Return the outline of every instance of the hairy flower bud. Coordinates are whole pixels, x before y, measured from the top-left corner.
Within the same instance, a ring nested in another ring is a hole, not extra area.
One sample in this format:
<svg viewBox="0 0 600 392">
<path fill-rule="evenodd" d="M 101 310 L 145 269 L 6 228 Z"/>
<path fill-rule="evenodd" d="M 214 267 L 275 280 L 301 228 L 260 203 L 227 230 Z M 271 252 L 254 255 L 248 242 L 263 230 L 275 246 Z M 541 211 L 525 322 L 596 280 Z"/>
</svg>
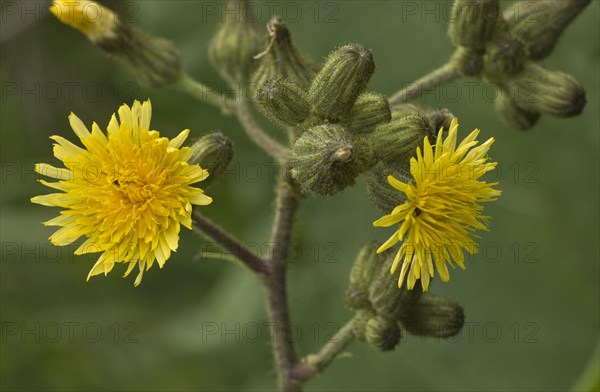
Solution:
<svg viewBox="0 0 600 392">
<path fill-rule="evenodd" d="M 315 110 L 321 118 L 333 123 L 349 119 L 354 104 L 358 97 L 364 90 L 375 69 L 372 53 L 361 45 L 353 44 L 341 47 L 330 54 L 310 85 L 309 94 L 309 99 Z"/>
<path fill-rule="evenodd" d="M 301 188 L 303 192 L 310 192 L 322 196 L 331 196 L 354 184 L 356 177 L 374 164 L 373 154 L 370 144 L 359 136 L 348 132 L 338 124 L 323 124 L 310 129 L 302 134 L 296 141 L 292 150 L 292 154 L 288 167 L 292 178 Z"/>
<path fill-rule="evenodd" d="M 74 1 L 54 0 L 50 10 L 60 21 L 73 27 L 85 34 L 95 44 L 107 52 L 128 64 L 141 82 L 152 87 L 160 87 L 169 85 L 177 81 L 182 73 L 182 66 L 179 52 L 171 42 L 164 39 L 151 36 L 132 26 L 124 23 L 109 9 L 93 1 Z"/>
<path fill-rule="evenodd" d="M 350 284 L 346 292 L 345 301 L 348 307 L 356 310 L 370 307 L 368 297 L 368 289 L 372 279 L 382 264 L 382 257 L 376 253 L 378 246 L 377 241 L 371 241 L 362 247 L 358 253 L 350 273 Z"/>
<path fill-rule="evenodd" d="M 464 324 L 464 313 L 462 308 L 459 304 L 444 297 L 424 293 L 400 319 L 402 326 L 410 333 L 414 335 L 444 338 L 452 337 L 459 333 Z"/>
<path fill-rule="evenodd" d="M 365 339 L 370 346 L 380 351 L 391 351 L 397 346 L 401 338 L 401 331 L 396 321 L 380 316 L 375 316 L 368 321 L 365 328 Z"/>
<path fill-rule="evenodd" d="M 523 131 L 530 129 L 536 124 L 541 115 L 537 112 L 528 111 L 517 106 L 508 92 L 505 92 L 499 96 L 495 103 L 495 108 L 497 113 L 504 122 L 515 129 Z"/>
<path fill-rule="evenodd" d="M 397 168 L 383 162 L 380 162 L 365 173 L 364 176 L 368 194 L 371 201 L 376 207 L 387 213 L 397 206 L 403 204 L 406 200 L 406 196 L 389 185 L 387 178 L 391 174 L 397 179 L 408 184 L 413 180 L 407 168 L 401 167 Z"/>
<path fill-rule="evenodd" d="M 257 66 L 257 62 L 253 57 L 262 50 L 262 32 L 258 25 L 254 22 L 256 18 L 251 14 L 240 12 L 240 9 L 247 4 L 247 0 L 227 0 L 225 6 L 228 10 L 234 8 L 239 11 L 231 15 L 224 14 L 224 22 L 220 24 L 210 43 L 209 50 L 209 58 L 213 66 L 221 75 L 226 80 L 230 83 L 243 83 L 248 81 L 250 76 Z M 245 9 L 252 10 L 250 6 Z"/>
<path fill-rule="evenodd" d="M 286 125 L 297 126 L 309 116 L 310 108 L 306 92 L 292 82 L 281 79 L 267 81 L 259 90 L 256 98 L 259 108 L 271 118 Z"/>
<path fill-rule="evenodd" d="M 380 315 L 395 320 L 402 318 L 405 313 L 412 309 L 414 303 L 419 299 L 422 294 L 422 290 L 416 286 L 413 290 L 408 290 L 405 285 L 399 289 L 398 285 L 398 281 L 394 276 L 390 274 L 390 269 L 395 255 L 387 251 L 385 263 L 380 269 L 369 287 L 369 300 L 374 310 Z"/>
<path fill-rule="evenodd" d="M 500 34 L 496 37 L 487 45 L 486 52 L 484 56 L 484 71 L 486 79 L 495 82 L 501 82 L 510 78 L 522 71 L 527 60 L 527 53 L 522 43 L 512 35 L 508 34 Z"/>
<path fill-rule="evenodd" d="M 269 36 L 266 49 L 254 58 L 261 63 L 252 77 L 252 83 L 253 89 L 258 89 L 269 80 L 278 79 L 282 79 L 287 80 L 303 88 L 308 88 L 311 80 L 315 72 L 315 67 L 311 61 L 301 54 L 297 48 L 293 44 L 290 32 L 282 19 L 278 17 L 273 17 L 267 25 Z"/>
<path fill-rule="evenodd" d="M 464 47 L 458 47 L 453 55 L 451 60 L 461 75 L 468 76 L 475 76 L 479 75 L 483 68 L 483 54 L 479 51 L 472 49 Z"/>
<path fill-rule="evenodd" d="M 209 176 L 201 183 L 205 186 L 209 185 L 221 174 L 225 171 L 233 158 L 234 153 L 232 144 L 229 139 L 220 132 L 215 132 L 203 136 L 196 140 L 191 146 L 192 152 L 192 156 L 188 162 L 191 164 L 198 164 L 204 169 L 208 170 Z"/>
<path fill-rule="evenodd" d="M 544 113 L 560 117 L 570 117 L 580 114 L 584 107 L 586 102 L 585 91 L 582 85 L 578 81 L 568 74 L 555 70 L 551 70 L 534 63 L 530 63 L 521 74 L 507 83 L 512 97 L 516 104 L 523 109 L 528 111 Z"/>
<path fill-rule="evenodd" d="M 348 129 L 353 132 L 360 133 L 369 133 L 373 131 L 378 124 L 388 122 L 391 120 L 391 113 L 388 100 L 385 96 L 373 93 L 364 93 L 359 96 L 353 105 L 348 124 Z"/>
<path fill-rule="evenodd" d="M 552 51 L 565 29 L 575 18 L 592 0 L 540 0 L 533 2 L 525 0 L 516 2 L 504 12 L 504 16 L 509 23 L 512 31 L 524 44 L 529 57 L 534 60 L 540 60 L 548 56 Z"/>
<path fill-rule="evenodd" d="M 482 51 L 493 33 L 500 14 L 499 0 L 455 0 L 452 9 L 448 33 L 454 45 Z"/>
<path fill-rule="evenodd" d="M 401 104 L 395 105 L 391 108 L 392 112 L 392 120 L 396 120 L 411 115 L 419 114 L 427 117 L 433 130 L 438 131 L 442 128 L 449 129 L 452 121 L 455 117 L 448 109 L 444 108 L 433 109 L 429 108 L 425 108 L 409 103 L 403 103 Z"/>
<path fill-rule="evenodd" d="M 384 124 L 379 125 L 372 133 L 367 135 L 368 140 L 372 142 L 374 151 L 377 157 L 383 161 L 398 164 L 409 162 L 411 157 L 415 156 L 417 146 L 422 146 L 424 138 L 427 136 L 432 143 L 435 139 L 435 134 L 428 120 L 425 116 L 416 114 L 397 119 Z"/>
</svg>

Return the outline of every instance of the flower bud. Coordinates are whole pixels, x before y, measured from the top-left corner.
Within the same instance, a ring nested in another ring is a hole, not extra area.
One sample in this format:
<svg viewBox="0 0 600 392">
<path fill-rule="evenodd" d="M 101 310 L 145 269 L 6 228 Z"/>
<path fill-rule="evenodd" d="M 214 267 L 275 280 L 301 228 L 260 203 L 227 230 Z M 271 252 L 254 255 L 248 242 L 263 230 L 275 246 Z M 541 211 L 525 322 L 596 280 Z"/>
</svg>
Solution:
<svg viewBox="0 0 600 392">
<path fill-rule="evenodd" d="M 395 105 L 391 108 L 392 112 L 392 120 L 400 119 L 410 115 L 414 115 L 418 114 L 427 117 L 434 132 L 438 131 L 442 128 L 449 129 L 451 122 L 455 117 L 448 109 L 444 108 L 433 109 L 429 108 L 424 108 L 413 104 L 405 103 Z"/>
<path fill-rule="evenodd" d="M 259 90 L 257 96 L 257 101 L 259 108 L 271 118 L 284 124 L 285 125 L 296 126 L 308 117 L 310 109 L 306 92 L 293 83 L 282 79 L 268 80 Z"/>
<path fill-rule="evenodd" d="M 592 0 L 582 0 L 540 1 L 532 2 L 527 0 L 525 1 L 517 1 L 508 9 L 504 12 L 504 16 L 508 21 L 512 31 L 524 44 L 527 52 L 532 60 L 540 60 L 548 56 L 552 51 L 565 29 L 575 18 Z"/>
<path fill-rule="evenodd" d="M 360 310 L 356 313 L 353 324 L 353 331 L 355 336 L 359 341 L 366 342 L 366 338 L 365 334 L 368 321 L 374 317 L 375 317 L 375 313 L 369 309 L 363 309 L 365 310 Z"/>
<path fill-rule="evenodd" d="M 238 12 L 233 15 L 224 15 L 224 20 L 219 26 L 210 43 L 209 50 L 209 58 L 213 66 L 221 75 L 226 80 L 230 83 L 244 83 L 248 81 L 250 76 L 255 69 L 258 63 L 253 57 L 262 50 L 262 39 L 263 35 L 257 24 L 253 22 L 255 19 L 253 15 L 240 12 L 241 7 L 246 5 L 247 0 L 227 0 L 225 4 L 226 9 L 231 9 L 235 8 Z M 252 10 L 250 6 L 245 8 Z"/>
<path fill-rule="evenodd" d="M 402 318 L 405 313 L 412 309 L 414 303 L 419 299 L 422 294 L 421 288 L 416 287 L 412 290 L 408 290 L 405 285 L 399 288 L 397 278 L 390 274 L 390 270 L 395 254 L 386 251 L 386 260 L 369 287 L 369 299 L 373 308 L 379 315 L 395 320 Z"/>
<path fill-rule="evenodd" d="M 520 75 L 508 82 L 508 87 L 512 96 L 512 98 L 519 107 L 527 111 L 544 113 L 560 117 L 570 117 L 580 114 L 584 107 L 586 102 L 585 91 L 582 85 L 578 81 L 568 74 L 555 70 L 551 70 L 534 63 L 530 63 Z"/>
<path fill-rule="evenodd" d="M 377 157 L 384 161 L 399 164 L 409 162 L 411 157 L 415 156 L 417 147 L 423 145 L 423 141 L 426 135 L 431 143 L 435 139 L 435 135 L 428 120 L 425 116 L 416 114 L 417 115 L 411 115 L 379 125 L 372 133 L 367 135 L 368 140 L 372 142 L 374 151 Z"/>
<path fill-rule="evenodd" d="M 369 133 L 373 131 L 378 124 L 388 122 L 391 120 L 391 113 L 388 100 L 385 96 L 373 93 L 364 93 L 359 96 L 353 105 L 349 120 L 348 129 L 353 132 L 360 133 Z"/>
<path fill-rule="evenodd" d="M 517 106 L 507 91 L 499 96 L 495 103 L 495 108 L 497 113 L 506 124 L 518 130 L 524 131 L 533 127 L 537 122 L 539 120 L 540 114 L 537 112 L 528 111 Z"/>
<path fill-rule="evenodd" d="M 455 0 L 452 8 L 448 34 L 455 46 L 461 46 L 472 49 L 482 51 L 493 33 L 500 14 L 499 0 Z"/>
<path fill-rule="evenodd" d="M 527 56 L 526 51 L 522 43 L 516 38 L 508 34 L 500 34 L 488 44 L 484 58 L 484 71 L 486 79 L 496 83 L 506 80 L 522 71 L 527 60 Z"/>
<path fill-rule="evenodd" d="M 231 142 L 220 132 L 216 132 L 202 136 L 191 145 L 192 152 L 192 156 L 189 161 L 190 164 L 199 164 L 202 168 L 207 170 L 209 175 L 202 183 L 204 187 L 213 182 L 218 176 L 224 172 L 233 158 L 233 148 Z"/>
<path fill-rule="evenodd" d="M 375 316 L 368 321 L 365 328 L 365 337 L 368 344 L 372 347 L 380 351 L 391 351 L 397 346 L 401 338 L 401 331 L 396 321 L 380 316 Z"/>
<path fill-rule="evenodd" d="M 408 332 L 414 335 L 444 338 L 452 337 L 459 333 L 464 324 L 464 313 L 462 308 L 459 304 L 444 297 L 427 294 L 421 296 L 413 305 L 408 312 L 401 317 L 401 324 Z"/>
<path fill-rule="evenodd" d="M 269 37 L 266 49 L 255 57 L 261 63 L 252 77 L 252 83 L 253 89 L 258 89 L 269 80 L 278 79 L 283 79 L 291 82 L 302 88 L 308 88 L 311 80 L 315 72 L 315 68 L 312 62 L 302 55 L 293 44 L 290 32 L 282 19 L 278 17 L 273 17 L 266 26 L 269 33 Z"/>
<path fill-rule="evenodd" d="M 406 201 L 406 197 L 404 193 L 398 191 L 389 185 L 387 178 L 391 174 L 397 179 L 408 184 L 413 180 L 407 168 L 397 168 L 386 163 L 380 162 L 364 174 L 364 177 L 369 197 L 372 203 L 387 214 L 395 207 L 402 204 Z"/>
<path fill-rule="evenodd" d="M 182 73 L 182 66 L 179 52 L 171 42 L 163 39 L 151 36 L 136 28 L 121 22 L 117 15 L 110 10 L 93 1 L 74 1 L 54 0 L 50 10 L 60 21 L 73 27 L 85 34 L 94 44 L 128 64 L 141 82 L 152 87 L 160 87 L 172 84 L 179 79 Z"/>
<path fill-rule="evenodd" d="M 362 247 L 359 251 L 350 273 L 350 285 L 346 292 L 345 301 L 349 308 L 357 310 L 370 307 L 368 297 L 368 289 L 372 279 L 378 270 L 382 263 L 382 259 L 376 252 L 378 245 L 375 241 L 371 241 Z"/>
<path fill-rule="evenodd" d="M 356 177 L 374 164 L 373 154 L 370 144 L 357 135 L 351 134 L 338 124 L 323 124 L 310 129 L 302 134 L 296 141 L 292 150 L 292 155 L 288 165 L 291 176 L 296 183 L 300 186 L 303 192 L 310 192 L 322 196 L 331 196 L 354 184 Z"/>
<path fill-rule="evenodd" d="M 361 45 L 353 44 L 341 47 L 330 54 L 310 85 L 309 94 L 309 99 L 315 110 L 321 118 L 333 123 L 349 119 L 354 104 L 358 97 L 364 90 L 375 69 L 372 53 Z"/>
<path fill-rule="evenodd" d="M 453 55 L 451 60 L 454 64 L 459 73 L 464 76 L 475 76 L 479 75 L 483 68 L 483 54 L 479 51 L 463 47 L 458 47 Z"/>
</svg>

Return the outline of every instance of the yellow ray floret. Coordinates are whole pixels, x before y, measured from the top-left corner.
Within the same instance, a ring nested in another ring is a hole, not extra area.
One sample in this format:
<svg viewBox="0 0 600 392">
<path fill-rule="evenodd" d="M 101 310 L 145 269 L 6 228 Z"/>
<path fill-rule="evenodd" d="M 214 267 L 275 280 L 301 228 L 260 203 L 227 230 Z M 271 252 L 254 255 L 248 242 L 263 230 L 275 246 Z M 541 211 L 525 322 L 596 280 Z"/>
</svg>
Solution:
<svg viewBox="0 0 600 392">
<path fill-rule="evenodd" d="M 389 184 L 406 195 L 406 201 L 397 207 L 389 214 L 374 222 L 374 226 L 387 227 L 398 224 L 400 228 L 376 251 L 380 253 L 403 241 L 393 262 L 391 273 L 394 274 L 401 263 L 398 287 L 402 286 L 406 277 L 408 289 L 414 288 L 416 280 L 420 279 L 423 290 L 427 292 L 430 280 L 436 269 L 443 282 L 449 280 L 448 263 L 453 267 L 453 262 L 464 269 L 464 250 L 472 254 L 478 252 L 478 247 L 472 238 L 476 229 L 487 230 L 487 222 L 489 218 L 481 214 L 483 208 L 480 203 L 494 200 L 502 193 L 492 187 L 498 184 L 479 180 L 483 175 L 496 167 L 496 162 L 490 162 L 487 153 L 494 140 L 493 138 L 478 146 L 477 138 L 479 130 L 474 130 L 457 146 L 458 121 L 454 118 L 445 141 L 440 130 L 434 147 L 425 136 L 422 152 L 418 146 L 416 157 L 412 158 L 410 170 L 413 179 L 412 183 L 404 183 L 391 176 L 387 177 Z"/>
<path fill-rule="evenodd" d="M 207 205 L 213 201 L 202 190 L 191 185 L 207 178 L 208 172 L 196 164 L 191 165 L 187 162 L 193 153 L 189 147 L 181 147 L 190 132 L 185 130 L 172 140 L 160 136 L 158 132 L 150 130 L 151 108 L 150 100 L 141 104 L 136 100 L 131 108 L 126 105 L 119 107 L 119 122 L 114 114 L 108 125 L 106 135 L 94 122 L 91 132 L 74 113 L 69 116 L 71 127 L 82 143 L 83 148 L 59 136 L 53 136 L 55 157 L 63 162 L 64 169 L 43 163 L 36 165 L 36 172 L 58 181 L 50 182 L 40 180 L 43 184 L 62 192 L 33 197 L 31 201 L 38 204 L 63 208 L 59 216 L 43 224 L 60 227 L 49 239 L 56 246 L 69 245 L 81 237 L 87 238 L 74 253 L 80 254 L 101 252 L 100 257 L 87 277 L 111 271 L 115 263 L 127 263 L 126 277 L 137 264 L 139 273 L 135 281 L 136 287 L 141 281 L 144 270 L 148 270 L 156 260 L 161 268 L 178 245 L 180 225 L 191 228 L 192 204 Z"/>
</svg>

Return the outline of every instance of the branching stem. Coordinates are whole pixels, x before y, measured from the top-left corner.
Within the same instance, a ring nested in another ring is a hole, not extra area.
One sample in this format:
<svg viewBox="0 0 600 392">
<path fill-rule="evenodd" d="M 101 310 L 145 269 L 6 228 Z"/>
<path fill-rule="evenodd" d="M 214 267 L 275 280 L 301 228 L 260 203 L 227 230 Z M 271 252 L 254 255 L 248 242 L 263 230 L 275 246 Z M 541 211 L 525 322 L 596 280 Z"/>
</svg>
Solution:
<svg viewBox="0 0 600 392">
<path fill-rule="evenodd" d="M 461 75 L 452 63 L 448 63 L 433 71 L 407 86 L 396 93 L 389 99 L 390 104 L 394 105 L 407 102 L 420 96 L 438 86 L 457 78 Z"/>
</svg>

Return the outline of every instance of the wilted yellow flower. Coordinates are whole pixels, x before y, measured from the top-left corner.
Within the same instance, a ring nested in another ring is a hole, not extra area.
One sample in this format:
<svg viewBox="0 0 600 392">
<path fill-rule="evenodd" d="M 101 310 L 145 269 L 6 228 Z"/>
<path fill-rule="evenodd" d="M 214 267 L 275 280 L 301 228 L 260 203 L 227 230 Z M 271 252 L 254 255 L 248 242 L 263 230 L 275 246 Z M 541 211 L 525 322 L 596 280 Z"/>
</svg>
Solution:
<svg viewBox="0 0 600 392">
<path fill-rule="evenodd" d="M 406 195 L 406 202 L 398 206 L 389 214 L 374 222 L 374 226 L 387 227 L 400 223 L 399 228 L 376 252 L 380 253 L 393 246 L 399 241 L 403 241 L 391 267 L 391 274 L 395 273 L 401 260 L 402 264 L 398 284 L 401 288 L 406 275 L 408 288 L 412 289 L 417 279 L 421 279 L 421 284 L 424 291 L 428 290 L 430 278 L 434 277 L 434 265 L 443 281 L 449 281 L 448 264 L 453 265 L 453 261 L 464 269 L 464 249 L 472 254 L 478 251 L 477 245 L 472 239 L 474 229 L 487 230 L 487 217 L 481 215 L 483 208 L 479 203 L 496 199 L 502 193 L 492 187 L 498 183 L 487 183 L 478 179 L 496 166 L 496 162 L 489 162 L 487 152 L 495 139 L 491 138 L 481 145 L 477 147 L 479 130 L 475 130 L 457 146 L 458 120 L 453 119 L 447 138 L 444 140 L 440 129 L 434 149 L 426 136 L 424 140 L 423 153 L 418 146 L 416 158 L 412 158 L 410 171 L 413 178 L 412 183 L 404 183 L 391 176 L 387 177 L 390 185 Z"/>
<path fill-rule="evenodd" d="M 49 9 L 61 22 L 69 25 L 87 35 L 90 40 L 94 42 L 105 39 L 116 37 L 117 15 L 107 8 L 94 1 L 78 0 L 54 0 Z"/>
<path fill-rule="evenodd" d="M 39 181 L 43 184 L 63 192 L 33 197 L 30 201 L 44 205 L 64 208 L 59 216 L 43 224 L 62 227 L 50 237 L 50 241 L 57 246 L 64 246 L 72 243 L 82 236 L 87 238 L 74 253 L 79 254 L 103 252 L 87 277 L 111 271 L 115 263 L 129 263 L 125 276 L 138 264 L 139 273 L 135 281 L 136 287 L 141 281 L 144 270 L 148 270 L 156 260 L 161 268 L 178 246 L 180 224 L 191 229 L 192 204 L 205 205 L 212 203 L 212 199 L 204 194 L 202 190 L 191 185 L 207 178 L 208 172 L 197 165 L 187 164 L 193 152 L 189 147 L 181 147 L 190 132 L 186 129 L 172 140 L 160 136 L 158 131 L 150 131 L 151 109 L 150 100 L 141 104 L 136 100 L 132 107 L 123 104 L 118 111 L 120 123 L 114 113 L 108 125 L 108 135 L 104 134 L 97 124 L 93 123 L 91 133 L 79 118 L 72 113 L 69 117 L 70 125 L 83 144 L 84 149 L 59 136 L 53 136 L 55 157 L 63 162 L 65 168 L 58 168 L 44 163 L 36 165 L 36 171 L 41 174 L 59 180 L 55 182 Z"/>
</svg>

